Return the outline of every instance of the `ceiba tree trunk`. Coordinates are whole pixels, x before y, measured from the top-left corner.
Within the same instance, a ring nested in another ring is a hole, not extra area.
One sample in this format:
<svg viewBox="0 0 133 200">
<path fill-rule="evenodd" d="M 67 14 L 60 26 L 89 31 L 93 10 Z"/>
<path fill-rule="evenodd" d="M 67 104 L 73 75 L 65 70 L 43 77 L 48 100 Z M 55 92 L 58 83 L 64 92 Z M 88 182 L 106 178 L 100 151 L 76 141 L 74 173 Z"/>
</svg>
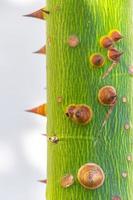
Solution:
<svg viewBox="0 0 133 200">
<path fill-rule="evenodd" d="M 47 190 L 46 195 L 48 200 L 108 200 L 112 199 L 133 200 L 133 162 L 132 164 L 133 134 L 132 126 L 133 114 L 132 108 L 133 102 L 133 80 L 132 76 L 133 72 L 132 63 L 133 65 L 133 15 L 132 0 L 120 0 L 116 1 L 112 0 L 47 0 L 47 8 L 50 13 L 47 19 L 47 117 L 48 119 L 47 132 L 50 139 L 48 144 Z M 83 168 L 88 163 L 85 174 L 80 175 L 84 177 L 78 177 Z M 116 95 L 112 96 L 108 89 L 112 89 L 116 89 Z M 89 166 L 96 163 L 95 170 L 89 171 Z M 102 88 L 108 90 L 103 92 L 101 99 L 98 95 Z M 86 124 L 84 122 L 86 115 L 89 119 Z M 109 36 L 105 39 L 104 37 L 100 40 L 101 36 Z M 102 173 L 98 173 L 98 166 Z M 110 69 L 112 62 L 114 66 Z M 111 104 L 112 99 L 116 101 Z M 97 188 L 95 184 L 100 184 Z M 109 44 L 109 37 L 111 40 Z"/>
</svg>

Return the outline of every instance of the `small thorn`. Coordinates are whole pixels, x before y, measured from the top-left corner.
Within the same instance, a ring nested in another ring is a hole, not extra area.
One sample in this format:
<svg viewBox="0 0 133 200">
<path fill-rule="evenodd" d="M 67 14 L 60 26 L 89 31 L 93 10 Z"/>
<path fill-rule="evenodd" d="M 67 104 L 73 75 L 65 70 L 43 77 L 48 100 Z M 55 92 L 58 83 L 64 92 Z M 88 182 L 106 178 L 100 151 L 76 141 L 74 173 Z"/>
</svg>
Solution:
<svg viewBox="0 0 133 200">
<path fill-rule="evenodd" d="M 38 180 L 38 182 L 42 183 L 47 184 L 47 179 L 43 179 L 45 180 Z"/>
<path fill-rule="evenodd" d="M 114 196 L 113 195 L 112 200 L 121 200 L 121 197 L 119 196 Z"/>
<path fill-rule="evenodd" d="M 27 17 L 31 17 L 44 20 L 46 19 L 48 14 L 49 14 L 49 11 L 46 10 L 46 8 L 41 8 L 43 9 L 40 9 L 32 13 L 25 15 L 22 16 Z"/>
<path fill-rule="evenodd" d="M 63 97 L 62 96 L 58 96 L 57 98 L 57 102 L 60 103 L 62 102 Z"/>
<path fill-rule="evenodd" d="M 42 136 L 47 136 L 45 137 L 49 136 L 46 134 L 42 134 Z"/>
<path fill-rule="evenodd" d="M 48 115 L 47 114 L 46 107 L 48 106 L 45 104 L 43 104 L 39 106 L 31 109 L 25 110 L 28 112 L 34 113 L 37 114 L 44 116 Z"/>
<path fill-rule="evenodd" d="M 78 37 L 76 35 L 72 35 L 68 38 L 68 42 L 67 40 L 69 46 L 73 48 L 77 47 L 78 46 L 80 42 Z"/>
<path fill-rule="evenodd" d="M 46 45 L 45 45 L 37 51 L 36 51 L 32 53 L 39 54 L 46 54 Z"/>
<path fill-rule="evenodd" d="M 124 37 L 119 30 L 115 29 L 113 30 L 109 33 L 109 37 L 115 42 L 116 42 L 124 38 Z"/>
<path fill-rule="evenodd" d="M 105 58 L 103 57 L 104 56 L 98 53 L 93 53 L 95 54 L 92 54 L 90 58 L 90 62 L 92 65 L 93 66 L 99 68 L 104 66 L 105 62 Z"/>
<path fill-rule="evenodd" d="M 117 65 L 118 63 L 117 62 L 113 62 L 112 64 L 103 75 L 102 78 L 103 79 L 107 77 Z"/>
<path fill-rule="evenodd" d="M 39 10 L 34 12 L 23 16 L 26 17 L 31 17 L 41 19 L 43 20 L 44 19 L 44 15 L 43 14 L 42 9 Z"/>
<path fill-rule="evenodd" d="M 118 62 L 117 63 L 119 62 L 121 57 L 124 53 L 125 52 L 121 52 L 115 48 L 110 48 L 108 51 L 108 59 L 114 62 Z"/>
<path fill-rule="evenodd" d="M 125 96 L 122 97 L 122 102 L 125 103 L 127 103 L 127 97 Z"/>
<path fill-rule="evenodd" d="M 130 124 L 128 123 L 126 123 L 124 127 L 126 129 L 124 130 L 129 130 L 130 128 Z"/>
<path fill-rule="evenodd" d="M 128 174 L 127 172 L 122 172 L 122 176 L 123 178 L 127 178 Z"/>
<path fill-rule="evenodd" d="M 132 161 L 133 159 L 132 155 L 128 155 L 127 158 L 128 161 Z"/>
</svg>

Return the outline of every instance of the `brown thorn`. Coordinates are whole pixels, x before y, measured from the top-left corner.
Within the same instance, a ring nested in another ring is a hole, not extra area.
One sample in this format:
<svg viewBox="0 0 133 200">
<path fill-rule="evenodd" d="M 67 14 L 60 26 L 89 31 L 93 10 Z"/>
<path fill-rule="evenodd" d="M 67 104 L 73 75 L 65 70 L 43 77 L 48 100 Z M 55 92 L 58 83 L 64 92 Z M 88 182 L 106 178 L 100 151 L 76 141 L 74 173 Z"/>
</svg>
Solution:
<svg viewBox="0 0 133 200">
<path fill-rule="evenodd" d="M 40 9 L 34 12 L 29 14 L 23 15 L 25 17 L 31 17 L 44 20 L 44 15 L 42 9 Z"/>
<path fill-rule="evenodd" d="M 119 62 L 117 62 L 113 62 L 111 65 L 104 74 L 103 73 L 102 79 L 106 78 L 111 72 L 114 68 L 114 66 L 115 68 L 118 63 Z"/>
<path fill-rule="evenodd" d="M 46 54 L 46 45 L 43 46 L 43 47 L 38 50 L 32 53 L 39 54 Z"/>
<path fill-rule="evenodd" d="M 38 180 L 38 182 L 42 183 L 47 184 L 47 179 L 43 179 L 45 180 Z"/>
<path fill-rule="evenodd" d="M 47 16 L 50 12 L 46 10 L 43 10 L 46 8 L 41 8 L 43 9 L 40 9 L 34 12 L 29 14 L 23 15 L 25 17 L 31 17 L 44 20 L 48 17 Z"/>
<path fill-rule="evenodd" d="M 42 116 L 46 116 L 47 114 L 47 110 L 46 112 L 47 108 L 46 109 L 47 105 L 45 104 L 43 104 L 39 106 L 34 108 L 25 110 L 27 112 L 29 112 L 41 115 Z"/>
<path fill-rule="evenodd" d="M 42 134 L 42 136 L 47 136 L 45 137 L 49 136 L 46 134 Z"/>
</svg>

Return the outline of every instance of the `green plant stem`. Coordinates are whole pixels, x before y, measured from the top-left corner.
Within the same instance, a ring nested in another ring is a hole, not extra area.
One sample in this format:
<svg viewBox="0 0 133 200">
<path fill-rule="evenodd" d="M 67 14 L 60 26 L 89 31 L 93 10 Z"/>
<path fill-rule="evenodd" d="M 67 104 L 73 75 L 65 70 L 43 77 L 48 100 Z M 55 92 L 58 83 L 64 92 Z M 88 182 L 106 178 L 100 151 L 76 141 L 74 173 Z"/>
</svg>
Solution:
<svg viewBox="0 0 133 200">
<path fill-rule="evenodd" d="M 111 0 L 47 0 L 48 8 L 50 12 L 47 22 L 47 72 L 48 104 L 48 122 L 47 131 L 49 137 L 56 135 L 60 140 L 58 144 L 48 143 L 48 166 L 47 171 L 48 175 L 47 192 L 47 200 L 111 200 L 112 196 L 119 195 L 122 200 L 133 200 L 133 163 L 127 160 L 127 156 L 132 153 L 133 133 L 132 126 L 129 131 L 124 128 L 125 123 L 131 123 L 133 118 L 133 113 L 132 109 L 133 101 L 133 92 L 132 87 L 133 79 L 128 73 L 128 67 L 133 63 L 133 29 L 132 16 L 133 10 L 131 4 L 132 0 L 119 0 L 117 1 Z M 124 38 L 115 45 L 119 50 L 124 51 L 124 55 L 122 56 L 119 65 L 104 79 L 100 78 L 111 64 L 107 58 L 105 66 L 100 69 L 94 69 L 89 62 L 89 57 L 94 53 L 100 53 L 107 57 L 107 51 L 99 46 L 99 41 L 101 36 L 108 34 L 112 29 L 119 29 Z M 104 185 L 98 189 L 94 190 L 88 190 L 83 188 L 77 181 L 77 175 L 78 169 L 84 164 L 93 162 L 101 166 L 106 176 Z M 65 112 L 67 105 L 74 104 L 88 104 L 92 109 L 94 114 L 93 119 L 87 126 L 76 124 L 66 117 Z M 105 127 L 100 131 L 104 118 L 109 108 L 100 104 L 97 97 L 99 89 L 106 85 L 111 85 L 116 88 L 118 96 L 118 101 L 111 114 Z M 61 187 L 60 182 L 61 177 L 69 173 L 73 174 L 75 178 L 75 184 L 69 188 L 65 189 Z M 75 48 L 71 48 L 67 43 L 68 37 L 75 34 L 79 39 L 81 43 Z M 122 100 L 123 95 L 127 97 L 127 103 L 123 104 Z M 123 172 L 127 172 L 128 176 L 125 178 L 121 177 Z M 58 104 L 57 99 L 60 95 L 62 98 L 62 102 Z"/>
</svg>

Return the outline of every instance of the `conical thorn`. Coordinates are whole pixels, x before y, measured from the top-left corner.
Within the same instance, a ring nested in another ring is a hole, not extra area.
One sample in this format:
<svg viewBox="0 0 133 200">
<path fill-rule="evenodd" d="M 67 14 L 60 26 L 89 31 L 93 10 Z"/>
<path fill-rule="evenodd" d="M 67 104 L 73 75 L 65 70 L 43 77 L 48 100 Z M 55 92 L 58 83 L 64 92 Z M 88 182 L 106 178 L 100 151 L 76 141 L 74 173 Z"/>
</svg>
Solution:
<svg viewBox="0 0 133 200">
<path fill-rule="evenodd" d="M 47 136 L 45 137 L 49 136 L 46 134 L 42 134 L 42 136 Z"/>
<path fill-rule="evenodd" d="M 43 179 L 45 180 L 38 180 L 38 182 L 42 183 L 47 184 L 47 179 Z"/>
<path fill-rule="evenodd" d="M 46 19 L 49 13 L 50 12 L 45 9 L 47 8 L 43 8 L 41 9 L 40 9 L 34 12 L 29 14 L 23 15 L 25 17 L 31 17 L 44 20 Z"/>
<path fill-rule="evenodd" d="M 46 110 L 47 104 L 43 104 L 39 106 L 31 109 L 28 109 L 25 111 L 29 112 L 41 115 L 42 116 L 47 116 L 47 110 L 46 112 L 47 108 Z"/>
<path fill-rule="evenodd" d="M 39 54 L 46 54 L 46 45 L 43 46 L 43 47 L 38 50 L 32 53 Z"/>
</svg>

